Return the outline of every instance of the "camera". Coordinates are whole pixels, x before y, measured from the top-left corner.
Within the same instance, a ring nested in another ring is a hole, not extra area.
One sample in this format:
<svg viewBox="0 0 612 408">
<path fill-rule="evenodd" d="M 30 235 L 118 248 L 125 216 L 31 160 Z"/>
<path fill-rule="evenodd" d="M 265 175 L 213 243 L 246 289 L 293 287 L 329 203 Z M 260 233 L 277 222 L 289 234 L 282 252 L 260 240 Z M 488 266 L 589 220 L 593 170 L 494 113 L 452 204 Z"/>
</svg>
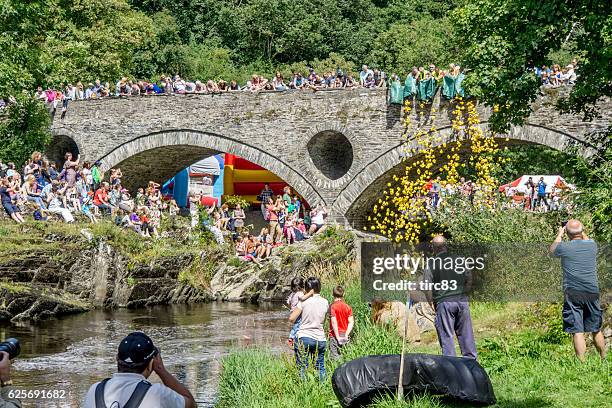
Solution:
<svg viewBox="0 0 612 408">
<path fill-rule="evenodd" d="M 565 221 L 561 221 L 561 227 L 565 227 L 568 222 L 566 219 Z"/>
<path fill-rule="evenodd" d="M 5 341 L 1 343 L 0 344 L 0 351 L 3 351 L 9 354 L 9 359 L 12 359 L 11 360 L 15 358 L 20 354 L 21 350 L 20 344 L 18 340 L 14 338 L 10 338 Z"/>
</svg>

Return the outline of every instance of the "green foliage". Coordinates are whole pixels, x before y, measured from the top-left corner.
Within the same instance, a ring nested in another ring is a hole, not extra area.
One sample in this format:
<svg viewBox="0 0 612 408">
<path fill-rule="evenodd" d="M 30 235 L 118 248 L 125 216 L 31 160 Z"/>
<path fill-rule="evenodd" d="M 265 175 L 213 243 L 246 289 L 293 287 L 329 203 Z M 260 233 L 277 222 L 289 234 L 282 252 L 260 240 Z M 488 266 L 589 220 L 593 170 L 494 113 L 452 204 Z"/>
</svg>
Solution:
<svg viewBox="0 0 612 408">
<path fill-rule="evenodd" d="M 207 288 L 210 286 L 210 282 L 218 266 L 216 260 L 210 257 L 201 257 L 203 256 L 197 258 L 186 268 L 180 271 L 178 276 L 178 280 L 197 288 Z"/>
<path fill-rule="evenodd" d="M 224 196 L 224 203 L 228 205 L 231 208 L 235 208 L 238 203 L 241 207 L 241 208 L 245 209 L 249 207 L 249 203 L 244 197 L 235 195 L 230 195 L 228 196 Z"/>
<path fill-rule="evenodd" d="M 55 2 L 44 0 L 40 1 L 0 0 L 0 50 L 0 96 L 15 95 L 25 89 L 31 88 L 36 81 L 41 78 L 45 67 L 41 62 L 41 54 L 44 47 L 44 43 L 49 21 L 53 21 L 53 17 L 56 11 Z"/>
<path fill-rule="evenodd" d="M 559 212 L 543 213 L 535 213 L 522 210 L 511 210 L 495 211 L 488 209 L 480 209 L 473 206 L 466 200 L 461 197 L 452 197 L 444 208 L 433 214 L 432 231 L 440 232 L 441 228 L 456 243 L 472 242 L 477 243 L 543 242 L 553 239 L 562 219 L 566 219 L 566 215 Z"/>
<path fill-rule="evenodd" d="M 511 146 L 506 150 L 502 150 L 499 154 L 499 160 L 508 159 L 509 161 L 495 169 L 493 176 L 502 183 L 510 182 L 521 176 L 530 174 L 535 175 L 560 175 L 566 179 L 569 183 L 574 183 L 581 178 L 579 170 L 574 163 L 573 155 L 540 145 L 520 145 L 516 146 Z"/>
<path fill-rule="evenodd" d="M 593 157 L 586 159 L 576 155 L 569 161 L 576 167 L 578 191 L 575 197 L 578 208 L 578 215 L 582 221 L 593 226 L 594 237 L 603 242 L 612 242 L 612 126 L 604 132 L 590 137 L 589 141 L 597 148 L 597 152 Z"/>
<path fill-rule="evenodd" d="M 219 80 L 220 79 L 236 78 L 238 72 L 232 60 L 232 51 L 226 48 L 208 44 L 198 44 L 192 43 L 186 48 L 186 54 L 184 67 L 181 71 L 182 75 L 188 78 L 195 78 Z M 241 81 L 247 78 L 239 78 Z"/>
<path fill-rule="evenodd" d="M 580 77 L 567 102 L 562 104 L 567 110 L 592 116 L 594 104 L 599 97 L 612 95 L 610 84 L 612 77 L 612 16 L 609 3 L 593 1 L 557 1 L 544 3 L 528 0 L 477 0 L 466 4 L 455 12 L 458 33 L 456 37 L 463 49 L 463 60 L 471 72 L 464 82 L 466 92 L 491 105 L 497 105 L 499 109 L 490 120 L 495 129 L 507 129 L 510 124 L 521 124 L 530 113 L 529 103 L 536 98 L 540 81 L 532 74 L 526 72 L 526 67 L 531 60 L 535 66 L 551 65 L 550 52 L 566 49 L 564 45 L 571 37 L 575 47 L 571 50 L 575 56 L 582 56 L 577 73 Z"/>
<path fill-rule="evenodd" d="M 610 396 L 607 385 L 609 365 L 590 354 L 583 365 L 575 361 L 568 335 L 557 332 L 561 319 L 559 305 L 537 305 L 528 308 L 523 304 L 478 303 L 472 306 L 480 363 L 490 376 L 500 408 L 520 407 L 527 408 L 605 405 Z M 352 341 L 344 349 L 340 362 L 326 360 L 327 379 L 320 384 L 314 369 L 308 368 L 305 380 L 300 380 L 294 360 L 284 353 L 279 355 L 268 350 L 256 348 L 236 350 L 222 360 L 223 370 L 221 374 L 218 404 L 220 408 L 241 406 L 258 408 L 263 407 L 281 408 L 298 406 L 307 407 L 340 407 L 331 386 L 331 373 L 342 363 L 362 356 L 381 354 L 398 354 L 401 350 L 401 340 L 394 331 L 371 324 L 367 305 L 360 299 L 359 285 L 347 286 L 346 301 L 353 306 L 356 324 Z M 382 396 L 369 406 L 373 408 L 439 408 L 450 404 L 435 396 L 412 396 L 408 401 L 398 401 L 392 396 Z M 408 346 L 408 353 L 440 353 L 436 343 Z M 488 325 L 501 326 L 494 329 L 492 334 L 484 334 Z"/>
<path fill-rule="evenodd" d="M 408 74 L 413 66 L 426 66 L 429 62 L 446 69 L 449 63 L 456 62 L 459 54 L 458 42 L 443 40 L 455 37 L 454 28 L 449 18 L 445 17 L 437 19 L 426 16 L 417 20 L 395 23 L 377 37 L 372 56 L 373 60 L 380 66 L 384 66 L 390 72 L 395 72 L 403 77 Z"/>
<path fill-rule="evenodd" d="M 50 119 L 48 112 L 44 105 L 27 94 L 21 93 L 16 95 L 14 103 L 10 104 L 2 111 L 0 111 L 0 158 L 5 162 L 13 161 L 18 166 L 22 166 L 34 151 L 43 151 L 45 147 L 51 140 L 51 134 L 49 129 Z"/>
</svg>

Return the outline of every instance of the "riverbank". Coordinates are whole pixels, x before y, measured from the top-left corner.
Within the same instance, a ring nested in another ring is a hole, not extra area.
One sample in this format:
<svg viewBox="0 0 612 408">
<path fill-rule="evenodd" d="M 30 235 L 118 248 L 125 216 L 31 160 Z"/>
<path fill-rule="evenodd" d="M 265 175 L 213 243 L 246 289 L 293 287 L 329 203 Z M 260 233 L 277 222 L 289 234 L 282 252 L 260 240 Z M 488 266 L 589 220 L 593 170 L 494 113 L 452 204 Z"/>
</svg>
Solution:
<svg viewBox="0 0 612 408">
<path fill-rule="evenodd" d="M 513 408 L 570 407 L 605 406 L 611 397 L 609 383 L 610 363 L 601 361 L 592 348 L 584 364 L 579 364 L 574 357 L 570 337 L 562 332 L 560 305 L 513 303 L 506 304 L 474 303 L 471 308 L 480 362 L 490 376 L 498 402 L 495 407 Z M 347 302 L 353 306 L 356 322 L 353 340 L 345 349 L 341 361 L 336 363 L 326 359 L 328 378 L 321 384 L 312 369 L 302 382 L 299 378 L 291 352 L 279 356 L 262 349 L 237 350 L 222 360 L 223 369 L 220 385 L 219 408 L 241 407 L 258 408 L 317 407 L 340 407 L 331 387 L 331 373 L 343 362 L 367 355 L 382 354 L 396 354 L 401 352 L 401 339 L 393 329 L 377 326 L 371 322 L 368 306 L 360 299 L 360 287 L 354 283 L 347 285 Z M 437 397 L 416 396 L 408 401 L 398 402 L 389 397 L 383 397 L 372 406 L 377 408 L 406 407 L 428 408 L 449 406 Z M 440 354 L 434 331 L 423 334 L 421 344 L 409 346 L 408 352 Z M 607 305 L 605 326 L 609 331 L 612 306 Z M 323 285 L 330 286 L 335 282 L 326 281 Z"/>
<path fill-rule="evenodd" d="M 134 308 L 163 304 L 199 303 L 217 300 L 253 303 L 284 300 L 288 294 L 291 277 L 329 269 L 334 274 L 342 274 L 354 260 L 353 235 L 340 228 L 331 227 L 309 240 L 292 245 L 275 248 L 271 257 L 263 262 L 262 268 L 236 257 L 231 244 L 218 245 L 207 232 L 190 232 L 186 220 L 180 220 L 175 229 L 168 226 L 160 239 L 145 239 L 130 231 L 119 228 L 107 221 L 95 224 L 78 223 L 74 224 L 31 222 L 20 225 L 8 222 L 0 222 L 0 320 L 23 321 L 39 321 L 50 317 L 82 312 L 93 309 Z"/>
</svg>

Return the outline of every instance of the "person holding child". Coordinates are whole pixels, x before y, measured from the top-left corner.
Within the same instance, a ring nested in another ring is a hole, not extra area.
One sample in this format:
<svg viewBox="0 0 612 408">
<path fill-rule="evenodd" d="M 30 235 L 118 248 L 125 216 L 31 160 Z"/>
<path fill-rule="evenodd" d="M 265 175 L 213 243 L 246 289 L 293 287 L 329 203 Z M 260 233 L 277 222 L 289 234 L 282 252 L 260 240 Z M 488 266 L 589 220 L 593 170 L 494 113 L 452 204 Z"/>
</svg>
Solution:
<svg viewBox="0 0 612 408">
<path fill-rule="evenodd" d="M 300 370 L 300 375 L 304 378 L 304 373 L 309 364 L 309 360 L 314 360 L 314 366 L 319 372 L 319 378 L 322 382 L 326 375 L 324 357 L 327 344 L 325 333 L 323 326 L 325 320 L 329 309 L 329 301 L 320 295 L 321 287 L 321 281 L 316 277 L 310 277 L 306 280 L 305 287 L 307 292 L 312 292 L 311 297 L 297 303 L 296 307 L 290 314 L 289 321 L 295 323 L 300 319 L 300 323 L 297 333 L 297 341 L 294 345 L 297 366 Z"/>
</svg>

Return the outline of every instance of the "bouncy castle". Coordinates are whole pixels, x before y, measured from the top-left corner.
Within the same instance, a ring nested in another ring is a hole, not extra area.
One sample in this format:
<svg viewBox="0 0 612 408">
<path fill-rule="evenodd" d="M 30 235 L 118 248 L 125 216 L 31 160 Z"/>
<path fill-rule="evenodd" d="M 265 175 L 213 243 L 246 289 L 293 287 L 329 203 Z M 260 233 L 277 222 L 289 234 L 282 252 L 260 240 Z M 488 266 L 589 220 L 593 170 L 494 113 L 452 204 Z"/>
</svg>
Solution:
<svg viewBox="0 0 612 408">
<path fill-rule="evenodd" d="M 271 172 L 247 160 L 231 154 L 219 154 L 202 160 L 184 169 L 163 185 L 162 192 L 166 199 L 174 199 L 179 207 L 188 207 L 188 195 L 190 191 L 202 194 L 202 205 L 220 205 L 224 196 L 236 195 L 241 196 L 252 204 L 259 204 L 258 196 L 264 188 L 265 183 L 269 184 L 275 195 L 280 195 L 287 183 Z"/>
<path fill-rule="evenodd" d="M 259 204 L 258 196 L 263 189 L 265 182 L 269 184 L 275 195 L 280 194 L 287 183 L 273 173 L 265 169 L 258 165 L 240 157 L 230 154 L 225 154 L 223 173 L 223 196 L 234 195 L 241 196 L 252 204 Z"/>
</svg>

